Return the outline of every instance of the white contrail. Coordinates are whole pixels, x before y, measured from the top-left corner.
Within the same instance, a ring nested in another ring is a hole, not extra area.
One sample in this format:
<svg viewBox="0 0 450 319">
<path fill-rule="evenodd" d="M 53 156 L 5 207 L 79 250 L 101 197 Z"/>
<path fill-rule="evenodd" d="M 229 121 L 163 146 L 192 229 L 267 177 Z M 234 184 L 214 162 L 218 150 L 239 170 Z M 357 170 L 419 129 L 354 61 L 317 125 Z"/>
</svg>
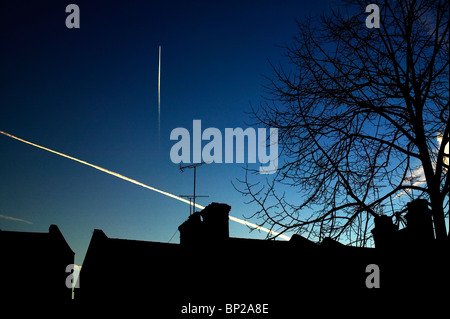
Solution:
<svg viewBox="0 0 450 319">
<path fill-rule="evenodd" d="M 18 222 L 23 222 L 28 224 L 32 224 L 32 222 L 26 220 L 13 217 L 4 215 L 0 215 L 0 218 L 7 220 Z"/>
<path fill-rule="evenodd" d="M 106 173 L 122 179 L 143 187 L 162 194 L 184 202 L 190 204 L 188 200 L 158 189 L 147 185 L 117 173 L 110 171 L 106 169 L 70 156 L 50 149 L 33 143 L 22 139 L 2 131 L 0 133 L 17 140 L 22 142 L 58 155 L 75 161 L 85 165 L 89 166 Z M 195 205 L 199 208 L 203 209 L 204 207 L 197 205 Z"/>
<path fill-rule="evenodd" d="M 91 167 L 111 175 L 135 184 L 167 196 L 188 204 L 193 205 L 191 202 L 185 199 L 167 192 L 158 189 L 147 185 L 140 182 L 117 173 L 98 166 L 73 157 L 50 149 L 33 143 L 22 139 L 2 131 L 0 133 L 14 139 L 30 145 L 47 151 L 52 153 L 72 160 L 77 162 Z M 229 219 L 244 225 L 266 232 L 284 239 L 288 240 L 291 239 L 287 236 L 257 225 L 235 217 L 229 215 Z M 196 203 L 195 206 L 200 209 L 204 209 L 205 207 Z"/>
<path fill-rule="evenodd" d="M 161 102 L 160 97 L 160 89 L 161 71 L 161 45 L 159 45 L 159 53 L 158 72 L 158 137 L 160 140 L 160 110 L 161 112 L 160 105 Z"/>
<path fill-rule="evenodd" d="M 288 241 L 290 240 L 290 237 L 283 234 L 281 234 L 275 231 L 273 231 L 264 227 L 246 221 L 232 216 L 229 216 L 229 219 L 235 222 L 254 228 L 258 230 L 263 231 L 272 235 L 276 236 L 285 240 Z"/>
</svg>

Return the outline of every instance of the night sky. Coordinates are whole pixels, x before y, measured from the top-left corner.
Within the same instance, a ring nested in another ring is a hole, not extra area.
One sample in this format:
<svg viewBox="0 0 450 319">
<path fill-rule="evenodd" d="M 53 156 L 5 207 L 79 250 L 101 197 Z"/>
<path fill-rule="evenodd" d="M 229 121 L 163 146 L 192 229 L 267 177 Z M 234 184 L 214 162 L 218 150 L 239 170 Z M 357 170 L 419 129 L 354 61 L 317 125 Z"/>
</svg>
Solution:
<svg viewBox="0 0 450 319">
<path fill-rule="evenodd" d="M 273 74 L 269 63 L 283 63 L 284 46 L 290 44 L 298 29 L 295 21 L 310 14 L 317 15 L 328 8 L 328 1 L 80 1 L 8 1 L 0 6 L 0 130 L 32 142 L 97 165 L 176 195 L 192 194 L 193 171 L 180 172 L 177 164 L 171 162 L 169 154 L 175 142 L 168 139 L 173 128 L 183 127 L 192 132 L 192 120 L 202 120 L 202 128 L 215 127 L 222 131 L 226 128 L 247 127 L 253 122 L 248 114 L 251 104 L 256 105 L 263 101 L 265 77 Z M 94 228 L 100 228 L 110 237 L 167 242 L 190 213 L 188 205 L 80 164 L 0 135 L 0 229 L 33 232 L 47 232 L 50 224 L 57 224 L 76 255 L 76 263 L 81 265 Z M 213 201 L 229 204 L 232 208 L 230 214 L 239 218 L 251 215 L 254 210 L 230 183 L 244 176 L 243 164 L 206 164 L 197 170 L 197 194 L 210 196 L 197 201 L 204 206 Z M 66 5 L 76 3 L 81 12 L 79 29 L 66 29 Z M 158 45 L 162 45 L 161 84 L 161 132 L 158 138 L 158 106 L 157 101 Z M 230 235 L 234 237 L 264 238 L 266 233 L 250 232 L 246 226 L 230 222 Z M 175 234 L 171 242 L 178 242 L 179 235 Z"/>
</svg>

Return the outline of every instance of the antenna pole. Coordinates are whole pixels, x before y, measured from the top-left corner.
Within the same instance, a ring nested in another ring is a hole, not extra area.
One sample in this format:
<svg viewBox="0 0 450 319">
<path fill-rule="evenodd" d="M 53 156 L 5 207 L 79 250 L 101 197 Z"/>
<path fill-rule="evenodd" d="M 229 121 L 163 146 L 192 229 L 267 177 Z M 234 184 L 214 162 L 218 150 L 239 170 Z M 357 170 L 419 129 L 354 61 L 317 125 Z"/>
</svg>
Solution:
<svg viewBox="0 0 450 319">
<path fill-rule="evenodd" d="M 189 204 L 190 215 L 192 215 L 193 211 L 192 205 L 192 201 L 194 197 L 195 196 L 191 195 L 180 195 L 180 197 L 188 198 L 189 200 L 190 206 Z M 205 196 L 197 195 L 195 197 L 208 197 L 210 196 Z"/>
<path fill-rule="evenodd" d="M 194 178 L 193 193 L 193 197 L 192 195 L 193 202 L 192 209 L 193 213 L 195 213 L 196 205 L 196 198 L 199 197 L 208 197 L 206 196 L 197 196 L 196 193 L 196 169 L 197 167 L 208 163 L 204 162 L 200 162 L 202 163 L 197 163 L 189 165 L 183 166 L 180 163 L 180 167 L 179 167 L 181 172 L 188 168 L 193 168 L 194 170 Z M 184 197 L 188 197 L 186 194 Z"/>
<path fill-rule="evenodd" d="M 196 193 L 196 170 L 197 166 L 194 166 L 194 182 L 193 199 L 193 211 L 195 214 L 195 209 L 196 205 L 195 207 Z"/>
</svg>

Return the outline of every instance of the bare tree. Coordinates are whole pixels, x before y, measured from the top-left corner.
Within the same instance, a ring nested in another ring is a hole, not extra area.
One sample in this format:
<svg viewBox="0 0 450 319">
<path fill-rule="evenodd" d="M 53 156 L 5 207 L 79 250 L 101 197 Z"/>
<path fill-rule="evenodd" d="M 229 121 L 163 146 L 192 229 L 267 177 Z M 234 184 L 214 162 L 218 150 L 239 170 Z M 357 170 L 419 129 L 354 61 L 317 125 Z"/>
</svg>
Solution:
<svg viewBox="0 0 450 319">
<path fill-rule="evenodd" d="M 328 14 L 315 21 L 311 18 L 298 23 L 299 31 L 292 46 L 286 48 L 287 64 L 273 66 L 274 74 L 268 85 L 269 97 L 260 107 L 251 109 L 257 124 L 278 128 L 282 163 L 275 178 L 264 185 L 251 183 L 246 175 L 242 192 L 260 206 L 256 214 L 267 225 L 282 232 L 291 230 L 321 239 L 326 235 L 336 239 L 346 235 L 349 243 L 364 246 L 369 238 L 374 217 L 384 214 L 391 214 L 400 209 L 403 201 L 410 196 L 426 198 L 431 208 L 436 237 L 442 239 L 447 237 L 445 219 L 448 214 L 450 180 L 448 163 L 449 121 L 449 1 L 417 0 L 399 0 L 380 2 L 380 28 L 367 28 L 365 21 L 368 15 L 364 1 L 344 1 L 345 6 L 333 8 Z M 278 183 L 286 184 L 300 190 L 303 197 L 294 205 L 276 191 Z M 396 214 L 398 221 L 402 215 Z"/>
</svg>

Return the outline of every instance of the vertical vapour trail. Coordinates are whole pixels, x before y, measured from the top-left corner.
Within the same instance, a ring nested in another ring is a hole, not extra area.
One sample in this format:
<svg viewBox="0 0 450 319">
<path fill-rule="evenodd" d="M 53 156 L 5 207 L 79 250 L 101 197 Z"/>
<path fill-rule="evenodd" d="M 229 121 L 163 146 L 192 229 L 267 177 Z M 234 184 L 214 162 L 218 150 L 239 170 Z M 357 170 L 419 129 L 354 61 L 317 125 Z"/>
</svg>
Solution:
<svg viewBox="0 0 450 319">
<path fill-rule="evenodd" d="M 160 89 L 161 71 L 161 45 L 159 45 L 159 52 L 158 71 L 158 136 L 160 140 L 160 114 L 161 110 L 160 105 L 161 102 L 160 97 Z"/>
<path fill-rule="evenodd" d="M 116 177 L 140 186 L 167 196 L 188 204 L 193 205 L 191 202 L 185 199 L 167 192 L 158 189 L 147 185 L 140 182 L 117 173 L 73 157 L 50 149 L 33 143 L 22 139 L 2 131 L 0 133 L 4 135 L 27 144 L 44 150 L 52 153 L 72 160 L 77 162 L 91 167 Z M 235 217 L 229 215 L 229 219 L 239 223 L 271 234 L 287 240 L 291 239 L 289 237 L 270 230 L 268 229 Z M 200 209 L 204 209 L 205 207 L 196 203 L 195 207 Z"/>
</svg>

